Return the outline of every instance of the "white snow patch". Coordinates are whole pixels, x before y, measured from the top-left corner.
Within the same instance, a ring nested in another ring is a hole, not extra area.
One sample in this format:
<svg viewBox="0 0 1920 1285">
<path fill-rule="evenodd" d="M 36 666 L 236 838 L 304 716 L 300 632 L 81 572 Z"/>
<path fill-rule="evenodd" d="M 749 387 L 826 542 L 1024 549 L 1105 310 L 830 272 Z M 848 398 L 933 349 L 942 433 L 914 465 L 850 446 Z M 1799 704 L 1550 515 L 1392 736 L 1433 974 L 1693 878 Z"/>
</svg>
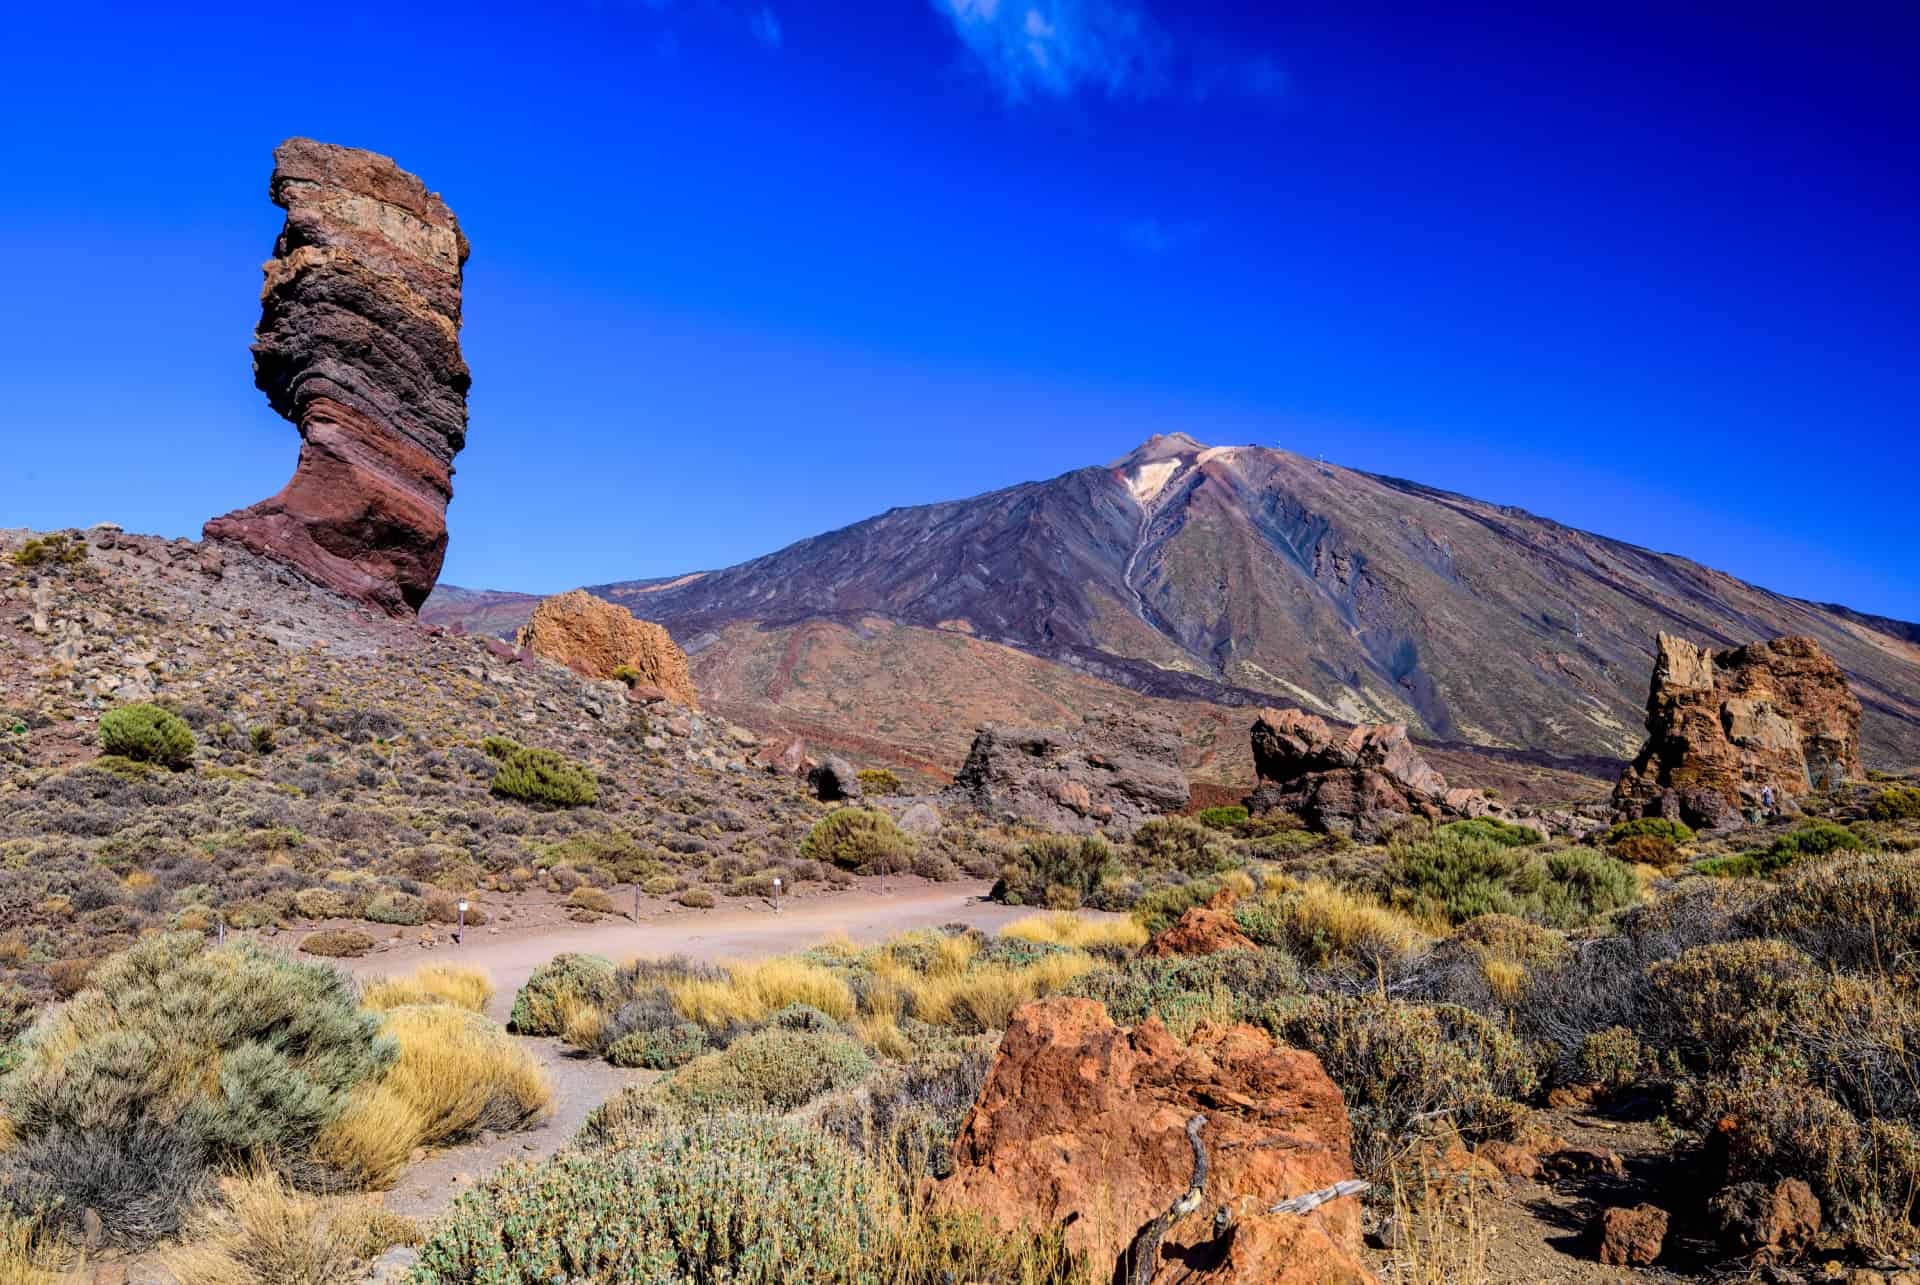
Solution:
<svg viewBox="0 0 1920 1285">
<path fill-rule="evenodd" d="M 1143 465 L 1128 478 L 1128 487 L 1136 501 L 1144 504 L 1158 494 L 1183 465 L 1179 459 L 1166 459 Z"/>
</svg>

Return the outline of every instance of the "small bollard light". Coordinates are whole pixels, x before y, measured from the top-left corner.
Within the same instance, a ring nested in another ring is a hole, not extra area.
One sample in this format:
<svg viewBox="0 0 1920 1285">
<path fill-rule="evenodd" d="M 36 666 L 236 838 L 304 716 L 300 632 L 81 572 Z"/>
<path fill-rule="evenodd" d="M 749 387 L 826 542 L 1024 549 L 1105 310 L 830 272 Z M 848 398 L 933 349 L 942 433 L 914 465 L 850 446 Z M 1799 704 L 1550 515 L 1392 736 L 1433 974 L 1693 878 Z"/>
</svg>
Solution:
<svg viewBox="0 0 1920 1285">
<path fill-rule="evenodd" d="M 780 901 L 781 897 L 782 881 L 780 877 L 776 876 L 773 881 L 774 893 L 774 909 L 776 914 L 780 913 L 781 906 Z"/>
<path fill-rule="evenodd" d="M 464 923 L 466 914 L 469 908 L 469 903 L 467 899 L 463 898 L 458 901 L 458 910 L 459 920 L 454 937 L 456 944 L 461 943 L 464 931 Z"/>
</svg>

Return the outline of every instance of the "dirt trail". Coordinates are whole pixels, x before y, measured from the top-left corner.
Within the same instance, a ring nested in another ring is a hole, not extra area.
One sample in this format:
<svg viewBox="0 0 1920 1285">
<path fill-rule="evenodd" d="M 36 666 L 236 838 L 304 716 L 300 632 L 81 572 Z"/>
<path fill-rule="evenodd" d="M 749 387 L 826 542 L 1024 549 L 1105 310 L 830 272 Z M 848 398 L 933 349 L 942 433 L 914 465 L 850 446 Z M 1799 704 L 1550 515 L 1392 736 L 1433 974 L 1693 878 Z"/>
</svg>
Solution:
<svg viewBox="0 0 1920 1285">
<path fill-rule="evenodd" d="M 563 951 L 599 954 L 621 963 L 630 958 L 682 954 L 705 961 L 758 958 L 804 949 L 840 934 L 862 944 L 914 929 L 960 921 L 990 931 L 1035 911 L 985 901 L 990 882 L 917 883 L 882 893 L 869 881 L 852 891 L 788 900 L 778 914 L 769 906 L 739 906 L 713 911 L 676 910 L 639 921 L 613 917 L 593 924 L 548 924 L 526 934 L 469 929 L 464 945 L 448 945 L 429 951 L 404 946 L 344 963 L 361 980 L 407 973 L 426 962 L 468 965 L 488 971 L 498 991 L 488 1013 L 504 1022 L 514 996 L 535 969 Z"/>
<path fill-rule="evenodd" d="M 619 961 L 636 956 L 686 955 L 708 961 L 758 958 L 800 950 L 840 934 L 863 944 L 914 929 L 960 921 L 990 931 L 1034 911 L 984 901 L 988 883 L 917 885 L 882 894 L 870 887 L 788 903 L 778 915 L 770 909 L 736 908 L 707 912 L 679 910 L 636 923 L 623 918 L 592 924 L 548 925 L 522 936 L 490 936 L 471 931 L 465 944 L 427 951 L 402 947 L 348 963 L 350 971 L 361 980 L 409 972 L 425 962 L 454 963 L 486 969 L 497 988 L 488 1013 L 504 1022 L 516 993 L 535 968 L 564 951 L 600 954 Z M 590 1112 L 624 1086 L 658 1078 L 658 1072 L 616 1069 L 605 1062 L 578 1057 L 555 1039 L 525 1039 L 525 1043 L 549 1073 L 555 1087 L 554 1113 L 534 1130 L 472 1142 L 433 1154 L 408 1168 L 385 1198 L 385 1207 L 423 1220 L 437 1216 L 477 1180 L 512 1159 L 539 1160 L 553 1154 L 575 1134 Z"/>
</svg>

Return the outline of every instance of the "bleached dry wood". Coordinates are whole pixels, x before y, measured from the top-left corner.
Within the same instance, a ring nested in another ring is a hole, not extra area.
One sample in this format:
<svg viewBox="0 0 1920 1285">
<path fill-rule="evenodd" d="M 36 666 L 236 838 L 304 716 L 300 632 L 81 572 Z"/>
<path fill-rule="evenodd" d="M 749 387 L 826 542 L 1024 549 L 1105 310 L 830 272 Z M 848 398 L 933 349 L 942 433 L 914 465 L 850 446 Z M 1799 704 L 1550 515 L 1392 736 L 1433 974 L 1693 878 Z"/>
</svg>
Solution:
<svg viewBox="0 0 1920 1285">
<path fill-rule="evenodd" d="M 1270 1207 L 1269 1212 L 1304 1215 L 1332 1200 L 1351 1195 L 1358 1195 L 1368 1190 L 1371 1184 L 1361 1180 L 1344 1180 L 1329 1187 L 1290 1198 Z"/>
</svg>

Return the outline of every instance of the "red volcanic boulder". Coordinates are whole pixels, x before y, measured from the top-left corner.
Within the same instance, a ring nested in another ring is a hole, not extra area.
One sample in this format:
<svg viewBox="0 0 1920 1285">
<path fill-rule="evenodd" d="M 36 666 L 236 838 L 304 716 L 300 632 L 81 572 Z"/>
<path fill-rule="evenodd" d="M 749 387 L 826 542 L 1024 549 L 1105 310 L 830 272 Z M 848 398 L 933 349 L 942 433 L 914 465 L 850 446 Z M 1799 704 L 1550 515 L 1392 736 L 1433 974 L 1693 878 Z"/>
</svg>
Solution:
<svg viewBox="0 0 1920 1285">
<path fill-rule="evenodd" d="M 1662 1250 L 1669 1223 L 1668 1212 L 1649 1203 L 1630 1207 L 1618 1206 L 1605 1209 L 1596 1218 L 1591 1231 L 1596 1247 L 1596 1256 L 1602 1264 L 1614 1266 L 1646 1266 L 1656 1261 Z"/>
<path fill-rule="evenodd" d="M 1794 1259 L 1811 1246 L 1820 1233 L 1823 1217 L 1821 1203 L 1804 1181 L 1790 1177 L 1770 1185 L 1758 1182 L 1744 1182 L 1724 1188 L 1709 1200 L 1709 1212 L 1717 1224 L 1721 1246 L 1726 1252 L 1769 1262 Z"/>
<path fill-rule="evenodd" d="M 1415 751 L 1403 726 L 1396 724 L 1362 725 L 1341 734 L 1316 715 L 1293 709 L 1262 709 L 1251 730 L 1252 749 L 1260 785 L 1246 803 L 1255 816 L 1277 811 L 1295 813 L 1313 829 L 1346 834 L 1369 842 L 1393 825 L 1415 815 L 1433 818 L 1485 815 L 1498 810 L 1493 803 L 1474 791 L 1455 789 Z"/>
<path fill-rule="evenodd" d="M 654 688 L 662 698 L 698 708 L 687 658 L 662 625 L 635 618 L 627 609 L 578 589 L 542 600 L 516 637 L 519 648 L 565 665 L 585 677 L 601 680 L 630 676 L 619 673 L 623 668 L 638 675 L 629 694 L 643 701 L 651 694 L 641 688 Z"/>
<path fill-rule="evenodd" d="M 1117 1028 L 1095 1000 L 1056 998 L 1029 1004 L 1015 1013 L 982 1090 L 953 1147 L 954 1173 L 937 1188 L 940 1200 L 979 1211 L 1005 1226 L 1063 1226 L 1068 1246 L 1087 1255 L 1096 1279 L 1106 1279 L 1140 1233 L 1189 1189 L 1195 1162 L 1185 1129 L 1200 1114 L 1210 1167 L 1197 1206 L 1167 1226 L 1152 1281 L 1276 1285 L 1358 1285 L 1375 1280 L 1360 1260 L 1360 1203 L 1345 1195 L 1302 1215 L 1268 1212 L 1274 1204 L 1351 1179 L 1350 1126 L 1340 1093 L 1311 1053 L 1275 1046 L 1265 1034 L 1249 1027 L 1204 1028 L 1184 1045 L 1153 1018 L 1132 1029 Z"/>
<path fill-rule="evenodd" d="M 1147 956 L 1156 957 L 1209 955 L 1226 951 L 1256 949 L 1256 944 L 1240 930 L 1232 912 L 1235 896 L 1231 889 L 1222 887 L 1205 905 L 1193 907 L 1186 911 L 1176 923 L 1150 940 L 1142 952 Z"/>
<path fill-rule="evenodd" d="M 445 553 L 453 458 L 465 442 L 470 375 L 459 348 L 462 271 L 470 246 L 442 199 L 384 155 L 296 138 L 277 147 L 269 194 L 288 214 L 265 273 L 261 318 L 253 347 L 255 380 L 276 411 L 297 424 L 303 441 L 295 474 L 279 494 L 206 524 L 205 535 L 285 562 L 330 589 L 398 616 L 414 614 L 435 584 Z"/>
<path fill-rule="evenodd" d="M 1701 828 L 1737 827 L 1762 806 L 1762 790 L 1771 785 L 1778 806 L 1862 773 L 1859 757 L 1860 705 L 1841 670 L 1813 640 L 1787 636 L 1718 653 L 1661 633 L 1647 707 L 1648 741 L 1618 781 L 1613 798 L 1616 815 L 1627 818 L 1657 814 Z"/>
</svg>

